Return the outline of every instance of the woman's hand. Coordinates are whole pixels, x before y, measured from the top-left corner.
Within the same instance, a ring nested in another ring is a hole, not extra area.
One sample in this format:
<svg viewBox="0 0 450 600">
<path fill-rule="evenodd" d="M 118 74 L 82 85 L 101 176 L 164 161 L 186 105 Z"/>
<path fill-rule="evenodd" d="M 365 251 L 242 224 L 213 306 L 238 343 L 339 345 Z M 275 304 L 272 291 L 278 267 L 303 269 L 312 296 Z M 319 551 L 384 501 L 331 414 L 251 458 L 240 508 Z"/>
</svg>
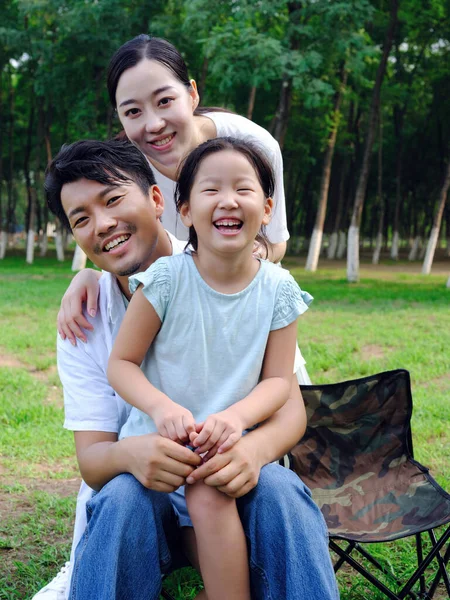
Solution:
<svg viewBox="0 0 450 600">
<path fill-rule="evenodd" d="M 86 336 L 82 330 L 82 328 L 92 331 L 93 327 L 83 314 L 83 305 L 86 304 L 86 310 L 91 317 L 96 316 L 99 291 L 99 286 L 98 281 L 101 276 L 101 272 L 90 269 L 84 269 L 76 274 L 61 300 L 61 304 L 57 319 L 57 327 L 60 337 L 64 340 L 67 338 L 75 347 L 77 338 L 86 343 Z"/>
<path fill-rule="evenodd" d="M 257 453 L 255 444 L 251 440 L 252 434 L 250 433 L 243 437 L 231 448 L 227 451 L 221 454 L 216 454 L 214 457 L 207 460 L 195 470 L 191 474 L 186 481 L 189 485 L 203 479 L 207 485 L 214 487 L 231 497 L 237 498 L 246 494 L 254 488 L 257 484 L 259 479 L 260 471 L 264 463 L 260 459 Z"/>
</svg>

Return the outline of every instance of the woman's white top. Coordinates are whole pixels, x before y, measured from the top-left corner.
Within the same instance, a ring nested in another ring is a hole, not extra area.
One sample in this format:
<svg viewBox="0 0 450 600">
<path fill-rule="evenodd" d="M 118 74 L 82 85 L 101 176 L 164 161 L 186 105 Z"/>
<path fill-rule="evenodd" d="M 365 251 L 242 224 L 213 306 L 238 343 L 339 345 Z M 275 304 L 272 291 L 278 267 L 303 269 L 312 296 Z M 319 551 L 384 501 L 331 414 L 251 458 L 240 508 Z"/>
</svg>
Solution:
<svg viewBox="0 0 450 600">
<path fill-rule="evenodd" d="M 283 175 L 283 165 L 281 151 L 278 143 L 267 130 L 246 118 L 232 113 L 218 112 L 210 112 L 203 114 L 214 122 L 217 132 L 217 137 L 224 137 L 229 136 L 251 142 L 266 154 L 274 172 L 275 180 L 274 205 L 271 221 L 266 228 L 267 237 L 271 243 L 279 243 L 289 239 L 289 233 L 287 227 Z M 175 182 L 164 175 L 151 165 L 158 186 L 161 190 L 165 200 L 164 212 L 162 219 L 163 226 L 180 240 L 188 240 L 188 230 L 183 224 L 176 211 L 174 198 Z"/>
</svg>

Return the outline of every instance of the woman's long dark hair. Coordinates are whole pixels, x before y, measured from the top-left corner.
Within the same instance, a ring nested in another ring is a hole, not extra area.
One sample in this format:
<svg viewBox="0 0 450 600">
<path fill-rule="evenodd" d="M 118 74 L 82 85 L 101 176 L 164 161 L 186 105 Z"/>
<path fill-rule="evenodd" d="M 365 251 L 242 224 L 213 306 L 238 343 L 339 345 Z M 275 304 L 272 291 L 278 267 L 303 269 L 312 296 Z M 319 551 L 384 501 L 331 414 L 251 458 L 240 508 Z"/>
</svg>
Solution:
<svg viewBox="0 0 450 600">
<path fill-rule="evenodd" d="M 116 93 L 119 80 L 124 71 L 135 66 L 145 59 L 157 61 L 171 71 L 175 77 L 190 91 L 191 87 L 187 66 L 181 55 L 175 47 L 171 43 L 164 39 L 150 36 L 145 34 L 141 34 L 130 40 L 121 46 L 115 53 L 111 59 L 108 67 L 107 76 L 107 87 L 110 101 L 114 109 L 116 108 Z M 193 115 L 199 115 L 209 112 L 230 112 L 225 109 L 216 107 L 197 107 Z"/>
<path fill-rule="evenodd" d="M 197 172 L 203 160 L 212 154 L 228 150 L 235 151 L 243 155 L 254 169 L 264 194 L 265 198 L 273 198 L 275 185 L 275 180 L 273 170 L 267 157 L 255 144 L 231 137 L 217 137 L 202 143 L 189 154 L 182 163 L 177 174 L 177 182 L 175 190 L 175 200 L 178 213 L 182 206 L 189 203 L 191 192 Z M 261 225 L 261 229 L 255 240 L 265 248 L 267 255 L 270 244 L 265 233 L 265 227 Z M 195 229 L 192 225 L 189 229 L 189 243 L 196 252 L 198 246 L 198 241 Z"/>
</svg>

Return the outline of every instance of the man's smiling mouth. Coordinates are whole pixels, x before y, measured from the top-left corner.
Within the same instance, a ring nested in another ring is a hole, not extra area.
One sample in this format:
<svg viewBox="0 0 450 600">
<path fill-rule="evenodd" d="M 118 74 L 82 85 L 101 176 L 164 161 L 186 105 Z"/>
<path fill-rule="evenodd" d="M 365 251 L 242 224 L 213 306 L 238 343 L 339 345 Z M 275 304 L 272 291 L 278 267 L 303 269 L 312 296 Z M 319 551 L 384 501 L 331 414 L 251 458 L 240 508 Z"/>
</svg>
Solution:
<svg viewBox="0 0 450 600">
<path fill-rule="evenodd" d="M 125 242 L 130 238 L 131 234 L 126 234 L 118 237 L 112 240 L 105 245 L 103 249 L 104 252 L 108 252 L 113 249 Z"/>
</svg>

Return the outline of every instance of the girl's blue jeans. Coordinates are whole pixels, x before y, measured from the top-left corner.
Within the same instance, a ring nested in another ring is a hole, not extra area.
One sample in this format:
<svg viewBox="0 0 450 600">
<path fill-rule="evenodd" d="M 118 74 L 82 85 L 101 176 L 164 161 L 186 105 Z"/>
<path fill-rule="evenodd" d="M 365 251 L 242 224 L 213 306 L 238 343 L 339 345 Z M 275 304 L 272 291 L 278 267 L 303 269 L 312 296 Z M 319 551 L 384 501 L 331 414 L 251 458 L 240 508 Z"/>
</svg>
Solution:
<svg viewBox="0 0 450 600">
<path fill-rule="evenodd" d="M 147 490 L 131 474 L 121 474 L 108 483 L 87 505 L 88 523 L 84 534 L 77 547 L 70 594 L 70 600 L 158 600 L 161 589 L 162 575 L 187 564 L 182 553 L 177 522 L 168 494 Z M 253 600 L 337 600 L 339 596 L 328 549 L 328 539 L 325 523 L 321 513 L 311 498 L 309 490 L 295 474 L 282 466 L 271 464 L 262 468 L 258 485 L 248 494 L 236 501 L 248 542 L 252 595 Z"/>
</svg>

